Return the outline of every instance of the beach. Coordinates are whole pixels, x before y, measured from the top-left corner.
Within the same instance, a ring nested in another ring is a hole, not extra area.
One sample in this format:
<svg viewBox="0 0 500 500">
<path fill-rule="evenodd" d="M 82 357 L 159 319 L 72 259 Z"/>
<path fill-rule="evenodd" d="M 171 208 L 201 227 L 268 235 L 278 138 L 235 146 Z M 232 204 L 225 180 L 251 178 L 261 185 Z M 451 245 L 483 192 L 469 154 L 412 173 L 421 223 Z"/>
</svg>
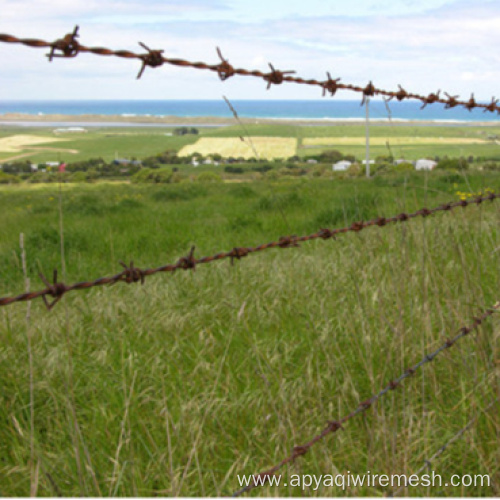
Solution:
<svg viewBox="0 0 500 500">
<path fill-rule="evenodd" d="M 173 116 L 118 115 L 86 114 L 78 115 L 56 114 L 0 113 L 0 125 L 38 126 L 42 127 L 59 126 L 83 126 L 94 127 L 105 126 L 114 127 L 141 126 L 150 127 L 167 126 L 165 127 L 185 126 L 214 127 L 234 125 L 237 121 L 232 117 L 204 116 Z M 341 126 L 364 123 L 364 119 L 356 118 L 340 119 L 328 118 L 315 119 L 305 118 L 249 118 L 239 117 L 240 122 L 247 124 L 267 124 L 309 126 Z M 411 120 L 379 118 L 374 118 L 370 120 L 370 125 L 419 126 L 454 126 L 493 127 L 498 126 L 500 122 L 496 121 L 429 120 Z"/>
</svg>

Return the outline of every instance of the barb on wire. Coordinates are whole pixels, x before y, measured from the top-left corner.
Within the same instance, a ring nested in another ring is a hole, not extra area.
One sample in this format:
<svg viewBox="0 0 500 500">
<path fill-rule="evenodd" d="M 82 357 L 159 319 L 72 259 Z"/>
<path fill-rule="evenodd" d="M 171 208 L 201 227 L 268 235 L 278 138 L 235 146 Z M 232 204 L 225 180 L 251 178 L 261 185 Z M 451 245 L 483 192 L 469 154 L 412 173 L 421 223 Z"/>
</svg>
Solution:
<svg viewBox="0 0 500 500">
<path fill-rule="evenodd" d="M 79 52 L 79 44 L 76 38 L 79 37 L 78 31 L 80 26 L 76 25 L 72 33 L 68 33 L 61 39 L 57 40 L 51 44 L 50 43 L 51 48 L 50 53 L 46 55 L 48 59 L 51 63 L 54 57 L 72 58 L 77 56 Z M 61 52 L 61 54 L 54 53 L 56 50 Z"/>
<path fill-rule="evenodd" d="M 141 269 L 133 267 L 133 262 L 128 266 L 121 263 L 125 270 L 113 276 L 99 278 L 92 281 L 81 282 L 70 285 L 65 285 L 57 282 L 57 272 L 54 273 L 54 284 L 49 284 L 45 277 L 41 278 L 47 288 L 39 291 L 28 292 L 12 297 L 6 297 L 0 298 L 0 307 L 15 303 L 32 300 L 49 295 L 57 299 L 50 305 L 49 310 L 57 303 L 64 294 L 74 290 L 81 290 L 104 285 L 113 285 L 121 281 L 128 283 L 143 282 L 149 276 L 162 272 L 174 272 L 178 269 L 195 269 L 198 264 L 205 264 L 224 259 L 230 259 L 233 264 L 235 259 L 239 259 L 253 253 L 276 248 L 291 248 L 298 247 L 300 243 L 320 239 L 335 239 L 337 235 L 350 232 L 357 233 L 369 227 L 375 226 L 382 227 L 391 223 L 406 222 L 417 217 L 426 217 L 442 211 L 450 211 L 458 207 L 465 208 L 473 204 L 478 205 L 487 200 L 493 201 L 500 198 L 500 193 L 492 192 L 486 195 L 459 201 L 446 203 L 430 209 L 424 207 L 412 213 L 401 213 L 391 217 L 380 217 L 367 221 L 353 222 L 350 226 L 334 229 L 328 229 L 322 228 L 315 233 L 301 236 L 292 235 L 280 237 L 278 240 L 252 247 L 237 247 L 230 251 L 217 253 L 217 254 L 196 259 L 194 255 L 194 245 L 188 255 L 179 259 L 176 264 L 168 264 L 160 267 L 149 269 Z"/>
<path fill-rule="evenodd" d="M 267 89 L 268 91 L 272 84 L 280 85 L 283 82 L 286 75 L 297 73 L 292 70 L 282 71 L 276 70 L 272 64 L 268 62 L 271 72 L 263 75 L 264 80 L 268 82 Z"/>
<path fill-rule="evenodd" d="M 327 81 L 321 83 L 322 88 L 323 86 L 323 91 L 322 95 L 325 96 L 328 91 L 332 97 L 336 94 L 337 90 L 342 87 L 340 86 L 338 82 L 342 79 L 340 78 L 332 79 L 331 75 L 328 71 L 327 74 L 328 80 L 325 80 Z"/>
<path fill-rule="evenodd" d="M 483 409 L 481 413 L 477 414 L 460 430 L 449 440 L 443 445 L 429 458 L 425 460 L 423 465 L 415 472 L 412 474 L 419 476 L 425 470 L 430 467 L 431 463 L 443 453 L 448 447 L 459 439 L 473 426 L 480 416 L 484 414 L 492 408 L 496 404 L 500 403 L 500 398 L 495 398 L 489 405 Z M 404 485 L 400 485 L 396 490 L 386 496 L 390 497 L 394 497 L 398 496 L 399 492 L 404 488 Z"/>
<path fill-rule="evenodd" d="M 43 40 L 27 38 L 20 38 L 7 34 L 0 34 L 0 42 L 12 44 L 20 44 L 30 47 L 50 47 L 49 61 L 54 57 L 74 57 L 84 52 L 102 56 L 113 56 L 122 58 L 139 59 L 143 61 L 142 73 L 147 65 L 154 67 L 160 65 L 160 56 L 162 63 L 166 64 L 216 72 L 222 81 L 234 75 L 249 76 L 263 79 L 268 82 L 267 89 L 273 84 L 280 84 L 285 81 L 298 84 L 322 87 L 323 95 L 328 91 L 333 97 L 338 89 L 343 89 L 363 94 L 363 101 L 371 95 L 380 95 L 390 99 L 395 98 L 399 101 L 407 99 L 421 100 L 424 108 L 427 104 L 438 103 L 445 104 L 445 110 L 460 106 L 468 109 L 481 108 L 485 111 L 500 113 L 499 102 L 494 100 L 490 103 L 478 103 L 473 96 L 467 101 L 461 101 L 457 97 L 444 92 L 445 97 L 441 97 L 439 93 L 426 96 L 408 92 L 399 85 L 399 90 L 395 91 L 384 90 L 376 87 L 370 82 L 369 86 L 363 87 L 338 83 L 340 79 L 334 80 L 327 74 L 328 79 L 324 81 L 313 79 L 306 79 L 293 75 L 295 71 L 278 71 L 270 64 L 271 72 L 266 73 L 258 70 L 250 70 L 242 68 L 235 68 L 223 57 L 219 47 L 217 51 L 221 62 L 217 64 L 208 64 L 204 62 L 194 62 L 182 59 L 167 58 L 160 53 L 163 51 L 152 51 L 147 54 L 139 54 L 126 50 L 116 50 L 100 47 L 87 47 L 77 42 L 78 32 L 78 26 L 74 31 L 56 42 L 48 42 Z M 61 55 L 54 52 L 60 51 Z M 151 52 L 157 53 L 152 56 Z"/>
<path fill-rule="evenodd" d="M 62 297 L 68 290 L 67 286 L 63 283 L 57 281 L 58 274 L 57 269 L 54 269 L 53 274 L 53 283 L 51 284 L 43 274 L 39 273 L 40 278 L 47 287 L 47 290 L 42 295 L 43 300 L 48 310 L 51 310 Z M 47 300 L 46 295 L 51 295 L 54 299 L 50 304 Z"/>
<path fill-rule="evenodd" d="M 295 461 L 296 458 L 305 454 L 319 441 L 343 428 L 344 424 L 353 418 L 369 409 L 372 405 L 384 396 L 390 391 L 397 389 L 405 379 L 412 376 L 424 365 L 431 362 L 443 351 L 450 348 L 462 338 L 468 335 L 475 330 L 487 319 L 500 309 L 500 300 L 494 304 L 494 305 L 479 316 L 474 318 L 473 322 L 468 326 L 460 328 L 457 335 L 451 339 L 446 340 L 441 346 L 434 351 L 424 356 L 422 360 L 406 370 L 396 379 L 389 382 L 385 387 L 365 401 L 360 402 L 356 408 L 350 413 L 338 421 L 328 422 L 322 431 L 304 444 L 299 446 L 295 446 L 290 454 L 281 461 L 272 467 L 252 477 L 253 481 L 243 488 L 233 493 L 232 497 L 237 497 L 259 486 L 263 486 L 267 481 L 286 465 Z"/>
<path fill-rule="evenodd" d="M 148 47 L 143 43 L 139 41 L 139 45 L 143 47 L 148 53 L 140 56 L 141 61 L 142 59 L 142 65 L 140 70 L 137 76 L 137 79 L 140 79 L 147 65 L 154 68 L 158 67 L 164 64 L 163 55 L 164 50 L 153 50 Z"/>
<path fill-rule="evenodd" d="M 218 46 L 216 49 L 218 55 L 222 62 L 216 66 L 218 75 L 221 80 L 224 81 L 230 77 L 234 76 L 235 72 L 233 66 L 229 63 L 227 59 L 223 57 L 222 52 Z"/>
</svg>

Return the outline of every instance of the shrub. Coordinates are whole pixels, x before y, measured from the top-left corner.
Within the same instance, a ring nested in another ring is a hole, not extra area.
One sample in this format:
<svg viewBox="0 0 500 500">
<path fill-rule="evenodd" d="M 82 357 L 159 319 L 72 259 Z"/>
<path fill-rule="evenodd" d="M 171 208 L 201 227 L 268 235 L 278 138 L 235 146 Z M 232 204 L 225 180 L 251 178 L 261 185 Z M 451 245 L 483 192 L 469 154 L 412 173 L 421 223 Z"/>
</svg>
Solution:
<svg viewBox="0 0 500 500">
<path fill-rule="evenodd" d="M 463 158 L 457 159 L 456 158 L 450 159 L 446 158 L 439 161 L 439 162 L 435 168 L 439 170 L 446 170 L 450 171 L 465 170 L 469 168 L 468 163 Z"/>
<path fill-rule="evenodd" d="M 500 166 L 498 163 L 492 162 L 488 162 L 483 165 L 483 169 L 489 171 L 500 171 Z"/>
<path fill-rule="evenodd" d="M 401 173 L 407 172 L 416 170 L 412 163 L 406 162 L 405 162 L 397 165 L 394 165 L 392 170 L 396 172 Z"/>
<path fill-rule="evenodd" d="M 167 183 L 171 182 L 172 178 L 172 173 L 169 171 L 146 168 L 141 170 L 132 176 L 131 182 L 136 183 Z"/>
<path fill-rule="evenodd" d="M 80 183 L 87 182 L 88 178 L 88 176 L 85 172 L 79 171 L 74 173 L 70 176 L 69 181 L 75 183 Z"/>
<path fill-rule="evenodd" d="M 358 164 L 354 163 L 356 164 L 353 164 L 348 168 L 346 172 L 349 177 L 357 177 L 363 175 L 363 171 L 362 167 Z"/>
<path fill-rule="evenodd" d="M 207 183 L 218 183 L 222 182 L 222 180 L 221 176 L 213 172 L 212 172 L 206 171 L 208 172 L 203 172 L 198 175 L 197 180 L 198 182 Z"/>
<path fill-rule="evenodd" d="M 5 172 L 0 172 L 0 184 L 17 184 L 21 182 L 21 181 L 17 176 L 9 174 L 3 173 Z"/>
</svg>

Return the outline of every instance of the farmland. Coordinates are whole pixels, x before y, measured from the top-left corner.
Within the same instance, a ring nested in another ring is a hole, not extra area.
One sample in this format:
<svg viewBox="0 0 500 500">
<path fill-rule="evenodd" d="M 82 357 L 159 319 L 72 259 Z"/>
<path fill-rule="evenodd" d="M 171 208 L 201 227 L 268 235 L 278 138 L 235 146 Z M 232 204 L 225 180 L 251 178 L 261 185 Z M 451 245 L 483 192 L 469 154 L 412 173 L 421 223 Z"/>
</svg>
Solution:
<svg viewBox="0 0 500 500">
<path fill-rule="evenodd" d="M 499 298 L 500 213 L 498 201 L 360 232 L 249 256 L 231 265 L 226 261 L 148 279 L 144 286 L 121 284 L 68 294 L 49 313 L 40 299 L 32 303 L 28 321 L 26 302 L 0 308 L 0 471 L 0 492 L 4 495 L 27 495 L 30 489 L 31 461 L 38 470 L 38 495 L 228 495 L 239 487 L 236 475 L 255 473 L 277 462 L 332 421 L 342 417 L 437 346 Z M 120 271 L 119 260 L 144 268 L 176 261 L 194 245 L 196 257 L 268 241 L 287 234 L 308 234 L 322 227 L 334 227 L 459 199 L 460 194 L 500 189 L 499 173 L 430 173 L 342 180 L 299 178 L 241 184 L 206 184 L 190 182 L 161 186 L 120 183 L 81 185 L 7 186 L 0 189 L 1 230 L 0 253 L 0 297 L 19 293 L 25 288 L 18 237 L 23 232 L 31 289 L 40 288 L 39 271 L 50 277 L 55 267 L 67 284 Z M 498 393 L 499 321 L 497 315 L 360 416 L 344 426 L 344 430 L 322 441 L 287 470 L 285 474 L 411 473 L 477 414 L 481 417 L 464 438 L 454 443 L 432 467 L 446 478 L 454 474 L 491 474 L 493 487 L 409 489 L 411 496 L 498 495 L 500 452 L 498 445 L 499 414 L 496 408 L 482 416 L 480 410 Z M 378 496 L 388 492 L 384 487 L 322 488 L 305 490 L 309 496 Z M 265 486 L 256 495 L 295 495 L 301 491 Z M 62 213 L 65 272 L 62 267 L 60 217 Z M 84 140 L 68 141 L 85 154 Z M 167 141 L 192 140 L 162 136 Z M 28 337 L 32 357 L 31 382 Z"/>
<path fill-rule="evenodd" d="M 54 139 L 62 139 L 50 129 L 39 127 L 22 127 L 11 125 L 0 128 L 0 141 L 4 141 L 13 136 L 26 135 L 36 138 L 38 144 L 27 147 L 16 146 L 16 152 L 0 152 L 0 163 L 20 154 L 32 162 L 56 161 L 60 159 L 67 162 L 84 160 L 100 157 L 109 162 L 117 156 L 121 158 L 141 158 L 170 150 L 201 153 L 205 143 L 212 155 L 218 149 L 247 158 L 253 154 L 247 143 L 241 141 L 240 137 L 246 137 L 245 131 L 238 125 L 215 128 L 199 128 L 199 135 L 172 136 L 173 128 L 168 126 L 151 128 L 141 127 L 114 128 L 108 127 L 89 128 L 87 133 L 66 134 L 63 142 L 53 143 Z M 493 126 L 484 127 L 375 125 L 370 128 L 371 151 L 374 156 L 388 154 L 390 150 L 394 156 L 414 160 L 422 157 L 447 156 L 481 156 L 487 158 L 499 157 L 500 146 L 492 138 L 500 135 L 500 128 Z M 283 124 L 246 124 L 245 129 L 251 137 L 260 137 L 257 149 L 260 156 L 277 156 L 285 158 L 296 154 L 301 157 L 322 152 L 333 147 L 346 154 L 364 157 L 364 142 L 365 130 L 363 125 L 307 126 Z M 60 150 L 36 149 L 32 148 L 56 148 Z M 265 148 L 270 147 L 269 153 Z"/>
<path fill-rule="evenodd" d="M 194 153 L 199 153 L 204 156 L 218 154 L 224 157 L 240 157 L 246 159 L 252 158 L 256 156 L 256 152 L 259 157 L 264 159 L 287 158 L 296 155 L 296 139 L 277 137 L 254 137 L 243 138 L 201 138 L 193 144 L 183 147 L 179 152 L 179 156 L 188 156 Z"/>
</svg>

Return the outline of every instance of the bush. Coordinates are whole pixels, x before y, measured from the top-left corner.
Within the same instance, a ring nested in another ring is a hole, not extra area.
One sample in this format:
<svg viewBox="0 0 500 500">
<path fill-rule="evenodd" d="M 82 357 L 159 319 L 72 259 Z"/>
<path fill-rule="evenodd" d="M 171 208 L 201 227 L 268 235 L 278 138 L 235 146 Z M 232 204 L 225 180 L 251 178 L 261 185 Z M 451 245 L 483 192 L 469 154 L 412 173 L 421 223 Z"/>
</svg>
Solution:
<svg viewBox="0 0 500 500">
<path fill-rule="evenodd" d="M 490 171 L 500 171 L 500 166 L 498 163 L 492 162 L 488 162 L 483 165 L 483 170 Z"/>
<path fill-rule="evenodd" d="M 222 179 L 220 175 L 216 174 L 217 173 L 206 171 L 208 172 L 203 172 L 198 175 L 197 180 L 198 182 L 207 183 L 221 183 Z"/>
<path fill-rule="evenodd" d="M 227 173 L 239 174 L 243 174 L 244 173 L 244 169 L 241 167 L 226 166 L 223 170 Z"/>
<path fill-rule="evenodd" d="M 353 164 L 348 168 L 346 172 L 349 177 L 358 177 L 364 174 L 362 167 L 358 164 L 354 163 L 356 164 Z"/>
<path fill-rule="evenodd" d="M 169 171 L 146 168 L 142 169 L 131 177 L 131 183 L 170 183 L 172 180 L 172 173 Z"/>
<path fill-rule="evenodd" d="M 0 184 L 17 184 L 21 182 L 21 181 L 17 176 L 9 174 L 3 173 L 5 172 L 0 172 Z"/>
<path fill-rule="evenodd" d="M 439 162 L 435 168 L 439 170 L 446 170 L 450 171 L 465 170 L 469 168 L 468 163 L 463 158 L 457 159 L 456 158 L 452 159 L 446 158 L 439 161 Z"/>
<path fill-rule="evenodd" d="M 395 172 L 401 173 L 413 171 L 415 170 L 415 168 L 412 164 L 408 162 L 404 162 L 397 165 L 394 165 L 392 170 Z"/>
<path fill-rule="evenodd" d="M 88 176 L 85 172 L 79 171 L 74 173 L 70 176 L 69 181 L 75 183 L 80 183 L 87 182 L 88 178 Z"/>
<path fill-rule="evenodd" d="M 64 183 L 69 181 L 71 174 L 67 173 L 55 173 L 51 174 L 42 172 L 37 172 L 31 176 L 27 181 L 29 183 L 55 183 L 62 182 Z"/>
<path fill-rule="evenodd" d="M 319 156 L 319 160 L 322 162 L 329 163 L 335 163 L 342 160 L 344 158 L 341 152 L 337 150 L 326 150 Z"/>
</svg>

